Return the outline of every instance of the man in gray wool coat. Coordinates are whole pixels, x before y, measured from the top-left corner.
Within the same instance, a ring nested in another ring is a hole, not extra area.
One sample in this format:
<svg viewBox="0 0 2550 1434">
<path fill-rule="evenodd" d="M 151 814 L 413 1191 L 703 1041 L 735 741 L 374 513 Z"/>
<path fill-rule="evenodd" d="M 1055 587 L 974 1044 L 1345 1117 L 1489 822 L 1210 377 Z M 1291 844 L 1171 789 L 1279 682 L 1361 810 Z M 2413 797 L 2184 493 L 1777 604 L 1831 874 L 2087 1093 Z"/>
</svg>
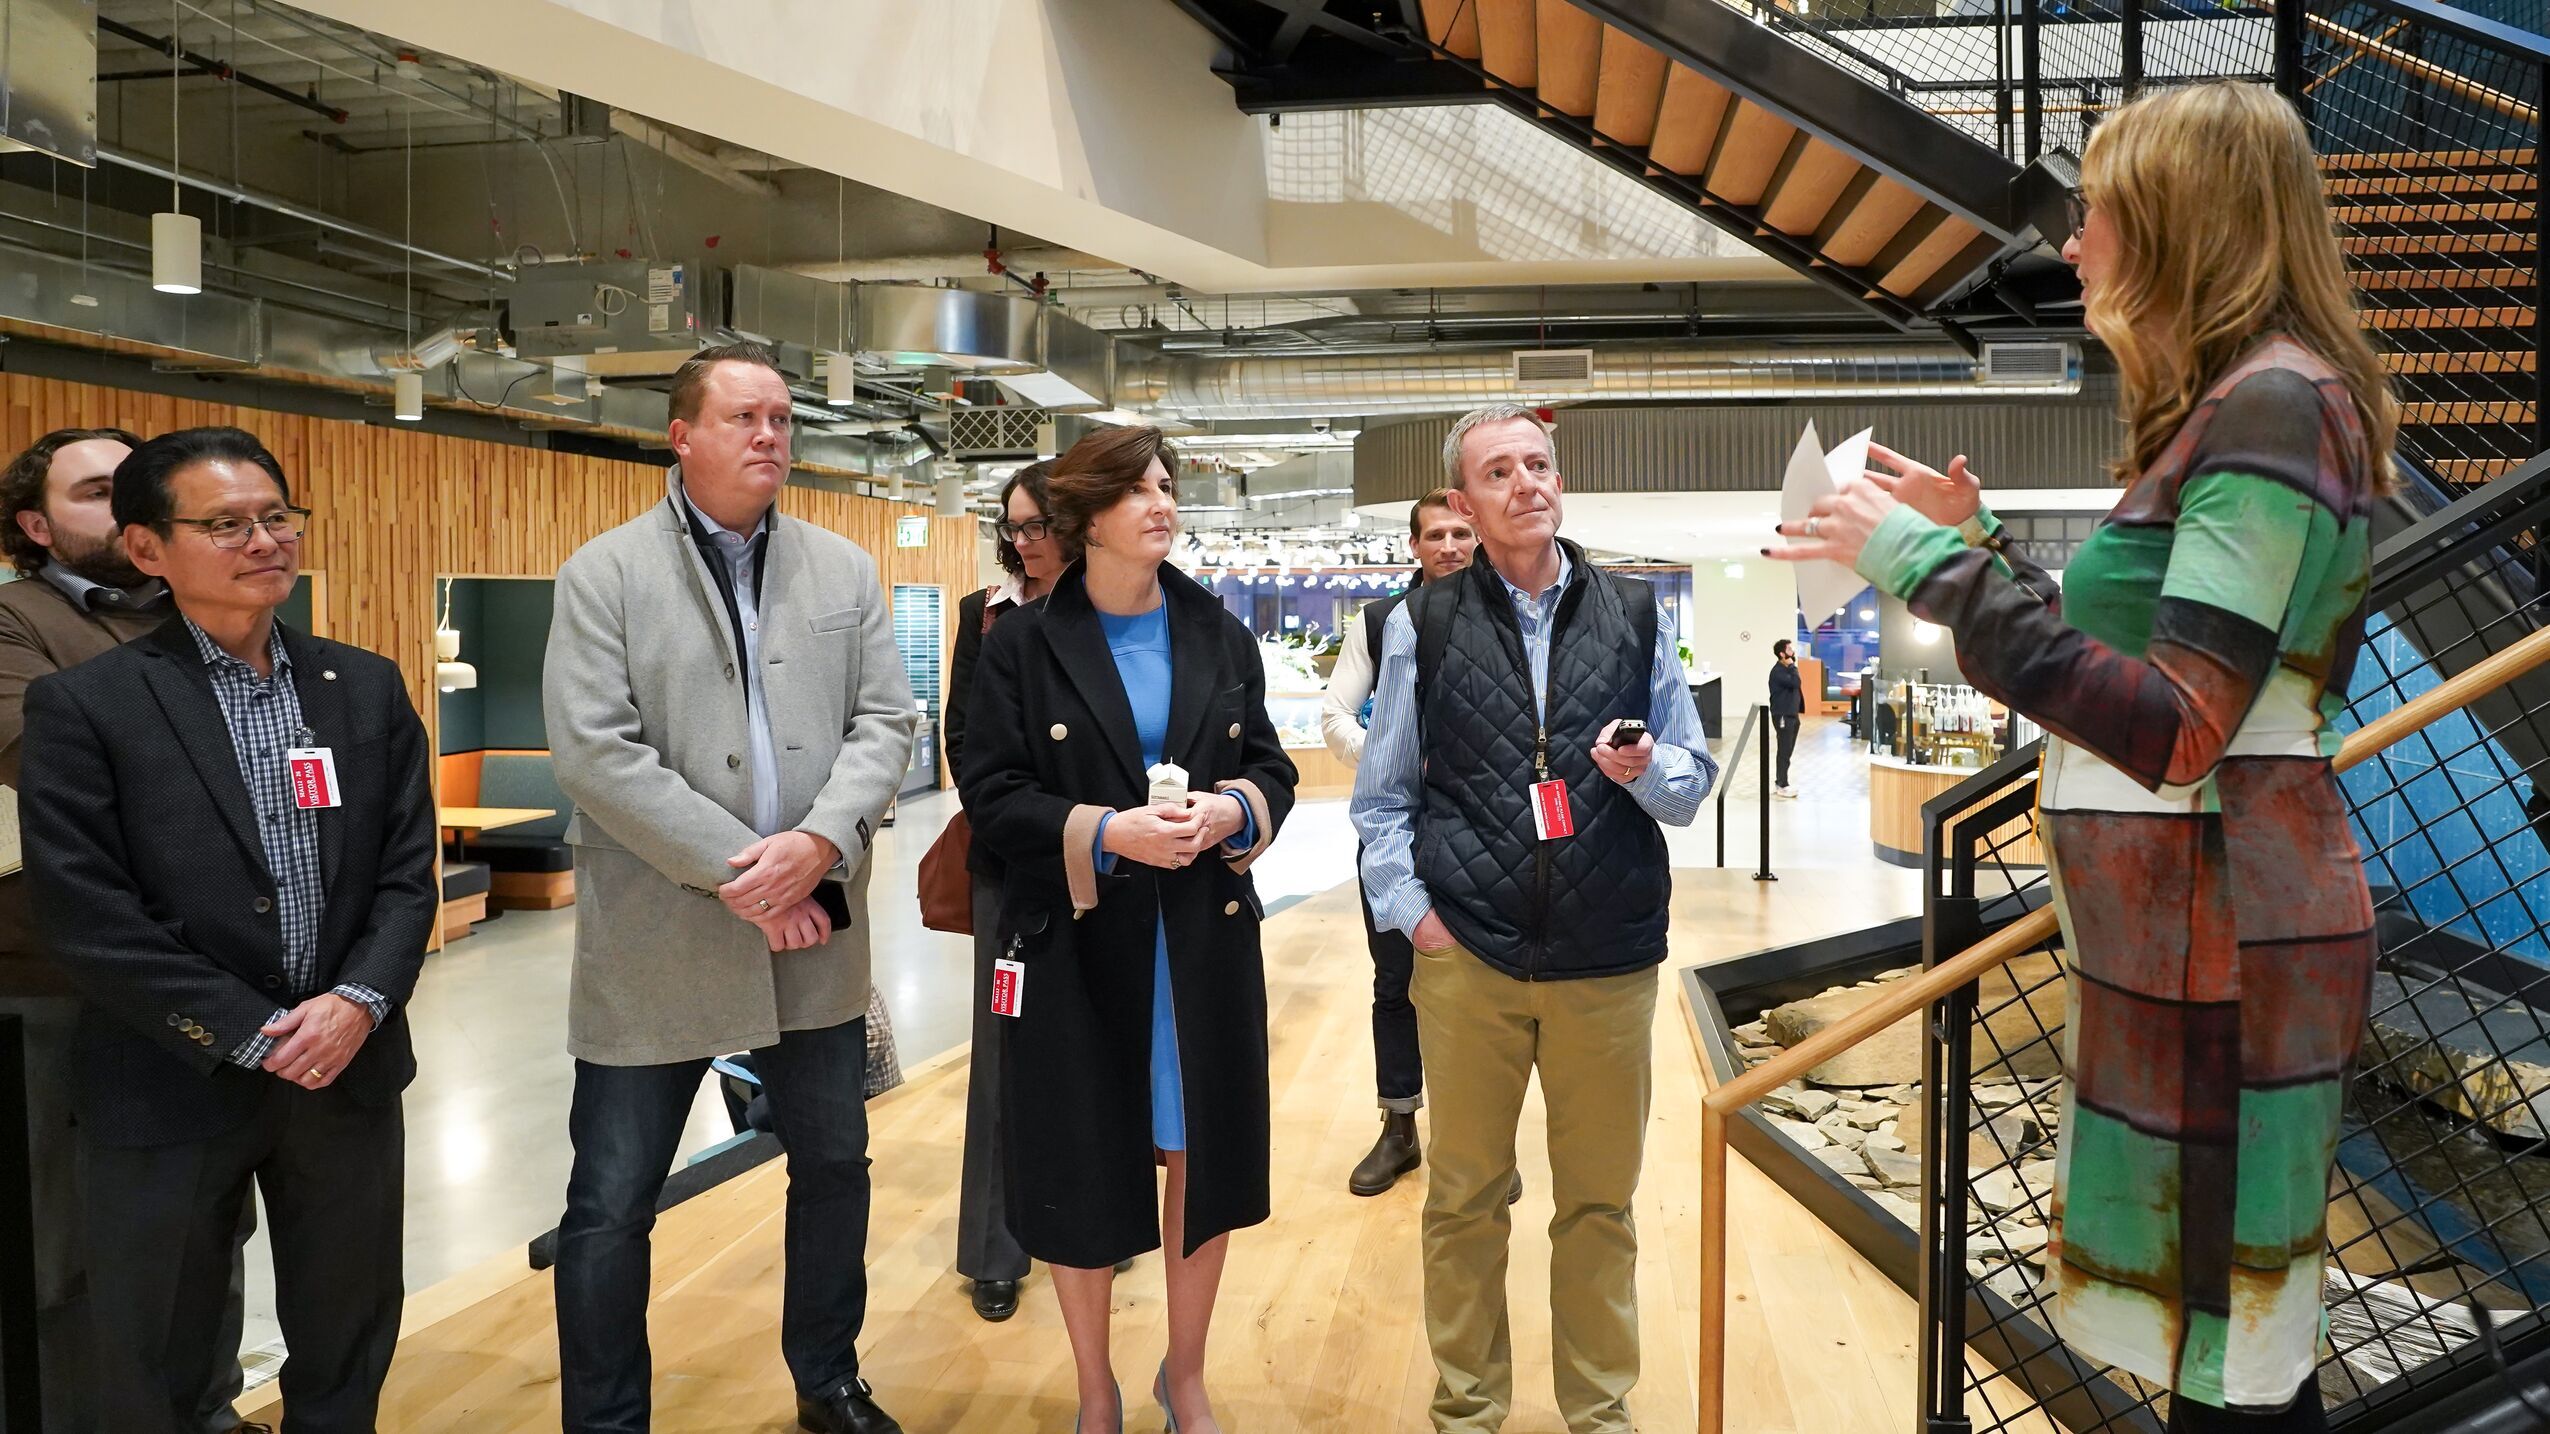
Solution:
<svg viewBox="0 0 2550 1434">
<path fill-rule="evenodd" d="M 871 957 L 865 907 L 871 841 L 907 767 L 917 718 L 873 558 L 845 538 L 778 513 L 775 501 L 789 470 L 793 401 L 772 353 L 754 344 L 705 348 L 676 374 L 668 438 L 679 459 L 661 504 L 581 548 L 559 572 L 543 697 L 559 785 L 577 809 L 570 830 L 580 899 L 568 1037 L 577 1071 L 569 1128 L 575 1155 L 557 1247 L 556 1292 L 566 1431 L 645 1431 L 651 1370 L 646 1337 L 651 1224 L 681 1133 L 711 1056 L 752 1050 L 789 1163 L 782 1346 L 798 1394 L 798 1424 L 819 1434 L 901 1434 L 857 1369 L 870 1193 L 863 1087 Z"/>
</svg>

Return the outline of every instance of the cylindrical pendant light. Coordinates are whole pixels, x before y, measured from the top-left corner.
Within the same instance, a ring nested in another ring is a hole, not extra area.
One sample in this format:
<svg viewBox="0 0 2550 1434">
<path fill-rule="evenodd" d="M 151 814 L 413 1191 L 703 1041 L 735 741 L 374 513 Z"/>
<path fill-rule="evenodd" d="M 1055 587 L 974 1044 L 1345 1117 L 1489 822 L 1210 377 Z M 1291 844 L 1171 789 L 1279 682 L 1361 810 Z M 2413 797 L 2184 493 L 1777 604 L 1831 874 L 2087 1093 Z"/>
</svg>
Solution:
<svg viewBox="0 0 2550 1434">
<path fill-rule="evenodd" d="M 202 292 L 202 236 L 200 220 L 181 211 L 179 148 L 182 126 L 178 107 L 181 47 L 177 40 L 180 29 L 176 12 L 172 10 L 171 41 L 171 170 L 172 194 L 170 210 L 152 215 L 152 280 L 155 291 L 188 296 Z"/>
<path fill-rule="evenodd" d="M 961 517 L 966 515 L 965 472 L 961 464 L 943 462 L 938 465 L 935 512 L 939 517 Z"/>
<path fill-rule="evenodd" d="M 831 406 L 848 406 L 856 402 L 856 378 L 855 361 L 852 355 L 840 351 L 826 354 L 826 403 Z"/>
<path fill-rule="evenodd" d="M 191 215 L 174 211 L 155 213 L 152 217 L 152 283 L 155 290 L 169 294 L 190 295 L 200 293 L 202 286 L 202 241 L 200 220 Z"/>
<path fill-rule="evenodd" d="M 424 381 L 422 373 L 416 370 L 401 370 L 394 375 L 394 418 L 403 421 L 420 421 L 424 416 Z"/>
</svg>

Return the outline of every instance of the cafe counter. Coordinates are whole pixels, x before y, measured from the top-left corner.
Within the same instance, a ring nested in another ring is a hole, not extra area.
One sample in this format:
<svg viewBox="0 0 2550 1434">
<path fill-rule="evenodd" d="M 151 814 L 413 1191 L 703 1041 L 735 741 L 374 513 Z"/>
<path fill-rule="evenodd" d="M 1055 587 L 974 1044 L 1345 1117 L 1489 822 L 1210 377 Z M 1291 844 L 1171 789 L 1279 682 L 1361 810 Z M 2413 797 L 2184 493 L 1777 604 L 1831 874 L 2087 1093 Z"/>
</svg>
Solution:
<svg viewBox="0 0 2550 1434">
<path fill-rule="evenodd" d="M 1888 754 L 1873 754 L 1869 760 L 1869 819 L 1872 844 L 1877 857 L 1897 866 L 1919 869 L 1924 863 L 1923 807 L 1926 803 L 1979 774 L 1980 767 L 1916 764 Z M 2018 866 L 2041 866 L 2043 859 L 2028 818 L 2022 817 L 1994 836 L 2001 861 Z"/>
</svg>

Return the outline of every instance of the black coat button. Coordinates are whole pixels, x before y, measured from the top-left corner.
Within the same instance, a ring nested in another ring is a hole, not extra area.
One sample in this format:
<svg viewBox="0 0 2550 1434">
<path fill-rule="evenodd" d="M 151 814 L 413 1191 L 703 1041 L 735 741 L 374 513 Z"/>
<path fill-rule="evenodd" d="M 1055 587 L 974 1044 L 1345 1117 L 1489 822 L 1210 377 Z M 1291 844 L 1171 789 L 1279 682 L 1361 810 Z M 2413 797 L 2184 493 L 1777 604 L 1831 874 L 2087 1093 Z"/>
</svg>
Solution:
<svg viewBox="0 0 2550 1434">
<path fill-rule="evenodd" d="M 271 899 L 262 896 L 255 899 L 253 906 L 254 911 L 260 914 L 270 912 L 273 908 L 274 903 Z"/>
<path fill-rule="evenodd" d="M 268 990 L 280 989 L 283 983 L 280 976 L 269 975 L 263 978 L 263 986 Z"/>
<path fill-rule="evenodd" d="M 739 769 L 743 762 L 739 754 L 729 754 L 726 760 L 730 770 Z"/>
</svg>

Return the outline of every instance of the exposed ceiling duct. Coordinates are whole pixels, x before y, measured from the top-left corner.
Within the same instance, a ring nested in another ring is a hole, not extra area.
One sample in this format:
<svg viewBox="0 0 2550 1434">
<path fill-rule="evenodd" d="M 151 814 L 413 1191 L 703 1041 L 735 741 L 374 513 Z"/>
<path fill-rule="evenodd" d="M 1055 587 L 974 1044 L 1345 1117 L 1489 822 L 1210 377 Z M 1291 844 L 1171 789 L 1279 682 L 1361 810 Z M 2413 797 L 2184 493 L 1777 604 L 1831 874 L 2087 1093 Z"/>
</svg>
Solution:
<svg viewBox="0 0 2550 1434">
<path fill-rule="evenodd" d="M 991 278 L 994 274 L 985 252 L 979 251 L 926 254 L 807 263 L 789 266 L 793 272 L 832 282 L 918 282 Z M 1121 268 L 1107 260 L 1078 250 L 1044 246 L 997 250 L 1004 269 L 1019 274 L 1117 270 Z"/>
<path fill-rule="evenodd" d="M 1118 407 L 1194 419 L 1315 418 L 1354 414 L 1450 412 L 1499 401 L 1539 405 L 1650 401 L 1769 401 L 1814 398 L 1897 398 L 2073 395 L 2080 390 L 2081 357 L 2078 345 L 2065 343 L 2049 377 L 2020 381 L 1987 377 L 1982 361 L 1951 345 L 1859 346 L 1705 346 L 1650 344 L 1596 348 L 1586 381 L 1542 390 L 1518 386 L 1510 350 L 1266 358 L 1208 358 L 1174 355 L 1143 362 L 1118 358 L 1115 398 Z"/>
<path fill-rule="evenodd" d="M 394 330 L 253 298 L 212 292 L 181 299 L 154 292 L 145 279 L 128 271 L 0 243 L 0 317 L 62 333 L 98 335 L 115 348 L 151 355 L 162 367 L 232 372 L 333 390 L 367 392 L 386 404 L 395 374 L 421 371 L 432 403 L 548 429 L 590 432 L 636 443 L 660 442 L 668 417 L 668 396 L 656 389 L 589 383 L 563 402 L 551 392 L 557 370 L 471 345 L 491 338 L 483 314 L 469 314 L 410 341 Z M 834 435 L 801 423 L 793 446 L 799 463 L 819 473 L 882 475 L 932 458 L 931 446 L 913 431 Z"/>
<path fill-rule="evenodd" d="M 516 275 L 505 269 L 421 247 L 400 238 L 282 199 L 196 173 L 183 172 L 160 161 L 99 146 L 95 154 L 99 161 L 297 221 L 379 245 L 467 273 L 474 278 L 511 283 Z"/>
<path fill-rule="evenodd" d="M 851 352 L 866 373 L 948 371 L 1002 382 L 1028 404 L 1055 410 L 1105 408 L 1113 362 L 1112 341 L 1051 306 L 1016 294 L 902 284 L 833 282 L 794 272 L 741 264 L 732 271 L 730 322 L 734 329 L 774 343 L 820 352 Z"/>
</svg>

